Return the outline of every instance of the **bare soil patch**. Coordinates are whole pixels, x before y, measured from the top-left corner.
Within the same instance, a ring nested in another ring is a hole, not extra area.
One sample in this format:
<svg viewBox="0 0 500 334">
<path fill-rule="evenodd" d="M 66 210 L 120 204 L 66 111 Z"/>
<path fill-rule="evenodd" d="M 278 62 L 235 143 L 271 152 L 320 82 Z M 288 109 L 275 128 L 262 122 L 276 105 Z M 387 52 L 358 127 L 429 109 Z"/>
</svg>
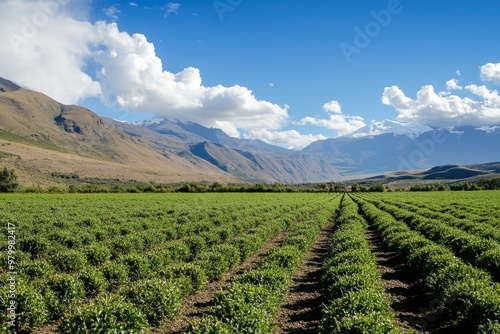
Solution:
<svg viewBox="0 0 500 334">
<path fill-rule="evenodd" d="M 451 316 L 445 305 L 438 300 L 425 286 L 423 279 L 420 274 L 408 267 L 400 257 L 394 252 L 386 247 L 382 241 L 375 227 L 371 226 L 365 230 L 366 238 L 370 245 L 371 250 L 376 256 L 378 268 L 382 275 L 382 281 L 386 292 L 387 298 L 399 319 L 406 327 L 414 329 L 421 333 L 430 334 L 450 334 L 471 333 L 473 330 L 464 326 L 459 326 Z"/>
<path fill-rule="evenodd" d="M 332 221 L 322 229 L 321 234 L 310 250 L 305 256 L 302 265 L 297 269 L 292 278 L 292 282 L 289 288 L 287 299 L 277 317 L 277 328 L 276 333 L 318 333 L 318 327 L 322 317 L 322 306 L 324 302 L 324 290 L 321 284 L 321 278 L 324 273 L 324 269 L 323 264 L 329 255 L 330 249 L 330 236 L 332 232 Z"/>
</svg>

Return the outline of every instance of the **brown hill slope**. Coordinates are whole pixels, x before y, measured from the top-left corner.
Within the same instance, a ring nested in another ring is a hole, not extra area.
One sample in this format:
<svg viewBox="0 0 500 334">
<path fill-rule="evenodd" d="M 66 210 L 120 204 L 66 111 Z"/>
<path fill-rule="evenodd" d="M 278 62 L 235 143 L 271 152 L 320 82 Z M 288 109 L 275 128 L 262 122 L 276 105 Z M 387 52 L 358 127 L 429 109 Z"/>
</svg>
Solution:
<svg viewBox="0 0 500 334">
<path fill-rule="evenodd" d="M 32 184 L 33 179 L 44 183 L 48 183 L 50 173 L 56 171 L 76 173 L 81 176 L 132 179 L 145 181 L 154 180 L 158 182 L 209 181 L 234 182 L 235 178 L 208 163 L 200 162 L 196 164 L 176 155 L 162 155 L 143 143 L 108 124 L 100 117 L 86 108 L 62 105 L 43 94 L 23 89 L 3 78 L 0 82 L 0 143 L 0 152 L 4 152 L 16 157 L 15 159 L 0 160 L 1 164 L 14 164 L 21 172 L 22 180 Z"/>
<path fill-rule="evenodd" d="M 165 120 L 142 126 L 106 119 L 108 123 L 161 153 L 179 155 L 197 164 L 201 161 L 207 162 L 223 171 L 227 172 L 240 179 L 257 182 L 305 183 L 312 182 L 323 182 L 338 179 L 338 172 L 334 167 L 326 163 L 322 158 L 273 146 L 257 140 L 249 140 L 232 138 L 218 129 L 204 127 L 195 123 L 187 123 Z"/>
</svg>

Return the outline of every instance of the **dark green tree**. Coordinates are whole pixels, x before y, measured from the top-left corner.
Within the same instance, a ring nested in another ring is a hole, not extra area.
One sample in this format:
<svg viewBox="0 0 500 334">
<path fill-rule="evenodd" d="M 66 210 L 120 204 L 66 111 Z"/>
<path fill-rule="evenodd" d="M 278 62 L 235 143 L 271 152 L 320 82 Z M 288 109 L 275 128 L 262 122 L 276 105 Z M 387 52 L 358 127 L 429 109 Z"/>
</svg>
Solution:
<svg viewBox="0 0 500 334">
<path fill-rule="evenodd" d="M 0 171 L 0 192 L 15 192 L 19 187 L 18 179 L 16 174 L 14 170 L 10 170 L 5 167 L 4 168 L 4 169 Z"/>
</svg>

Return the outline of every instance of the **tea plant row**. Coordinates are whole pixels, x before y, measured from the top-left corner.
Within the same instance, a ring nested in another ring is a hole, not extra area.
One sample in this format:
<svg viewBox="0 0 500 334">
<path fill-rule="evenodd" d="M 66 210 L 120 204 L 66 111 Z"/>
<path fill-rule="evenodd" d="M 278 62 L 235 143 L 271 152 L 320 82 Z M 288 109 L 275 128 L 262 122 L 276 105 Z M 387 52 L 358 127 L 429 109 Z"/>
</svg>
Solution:
<svg viewBox="0 0 500 334">
<path fill-rule="evenodd" d="M 208 281 L 218 279 L 259 249 L 261 245 L 294 223 L 319 211 L 331 199 L 328 194 L 144 194 L 138 195 L 12 195 L 4 197 L 0 205 L 0 219 L 18 227 L 16 258 L 19 271 L 16 296 L 17 310 L 16 328 L 18 332 L 29 332 L 46 324 L 60 324 L 60 331 L 67 333 L 106 333 L 112 331 L 142 331 L 149 326 L 159 326 L 174 317 L 182 302 L 182 298 L 205 286 Z M 0 275 L 4 280 L 6 273 L 4 262 Z M 2 311 L 2 327 L 6 325 L 4 308 Z M 2 308 L 7 305 L 2 299 Z"/>
<path fill-rule="evenodd" d="M 404 333 L 409 331 L 403 330 L 401 324 L 397 322 L 394 312 L 386 301 L 384 289 L 381 279 L 381 275 L 377 269 L 377 263 L 365 236 L 364 231 L 367 226 L 365 220 L 358 214 L 358 206 L 347 194 L 342 201 L 338 215 L 335 221 L 333 234 L 331 238 L 331 253 L 329 259 L 325 262 L 326 272 L 322 279 L 327 292 L 326 298 L 328 302 L 323 310 L 322 333 Z"/>
<path fill-rule="evenodd" d="M 481 237 L 470 233 L 457 227 L 448 220 L 442 220 L 425 217 L 416 212 L 414 212 L 400 208 L 396 205 L 388 204 L 376 199 L 366 199 L 374 204 L 380 209 L 391 214 L 399 221 L 403 221 L 412 229 L 419 232 L 431 240 L 450 249 L 456 255 L 465 261 L 487 271 L 496 281 L 500 281 L 500 244 L 495 240 L 491 238 Z M 483 227 L 483 231 L 494 230 L 493 226 L 486 229 L 482 223 L 467 222 L 467 226 L 476 226 L 476 229 Z"/>
<path fill-rule="evenodd" d="M 420 233 L 411 229 L 402 221 L 398 220 L 390 214 L 379 209 L 374 205 L 357 196 L 354 198 L 367 218 L 378 230 L 384 242 L 391 248 L 396 250 L 399 256 L 417 272 L 422 274 L 427 288 L 434 293 L 441 303 L 447 306 L 459 320 L 475 328 L 474 330 L 479 333 L 500 333 L 500 285 L 494 282 L 487 273 L 466 263 L 456 256 L 449 249 L 430 240 Z"/>
<path fill-rule="evenodd" d="M 275 326 L 275 317 L 286 297 L 293 272 L 300 266 L 304 255 L 319 236 L 321 227 L 325 225 L 340 201 L 339 195 L 329 203 L 307 217 L 290 226 L 289 232 L 279 247 L 272 248 L 264 257 L 258 268 L 246 272 L 234 278 L 226 289 L 215 296 L 212 301 L 212 310 L 209 314 L 191 324 L 188 332 L 193 334 L 210 333 L 273 333 Z"/>
</svg>

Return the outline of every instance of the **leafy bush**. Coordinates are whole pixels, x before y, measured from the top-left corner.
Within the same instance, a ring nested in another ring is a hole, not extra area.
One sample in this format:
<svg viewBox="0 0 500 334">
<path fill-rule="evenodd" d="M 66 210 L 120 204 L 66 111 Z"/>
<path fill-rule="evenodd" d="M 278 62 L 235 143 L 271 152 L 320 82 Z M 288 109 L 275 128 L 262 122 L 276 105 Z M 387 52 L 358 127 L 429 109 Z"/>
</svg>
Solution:
<svg viewBox="0 0 500 334">
<path fill-rule="evenodd" d="M 231 334 L 235 333 L 230 323 L 225 322 L 216 317 L 212 315 L 205 315 L 201 318 L 195 319 L 188 327 L 187 333 L 190 334 Z"/>
<path fill-rule="evenodd" d="M 310 238 L 304 235 L 295 235 L 297 236 L 292 236 L 286 239 L 283 244 L 286 245 L 291 245 L 296 247 L 302 252 L 306 251 L 310 246 Z"/>
<path fill-rule="evenodd" d="M 149 262 L 147 258 L 141 255 L 135 253 L 127 255 L 121 259 L 121 263 L 125 264 L 128 268 L 129 279 L 132 281 L 149 277 L 151 273 Z"/>
<path fill-rule="evenodd" d="M 197 259 L 195 263 L 200 266 L 206 274 L 209 281 L 217 280 L 222 278 L 225 273 L 229 270 L 229 262 L 224 254 L 216 251 L 211 251 L 202 253 Z"/>
<path fill-rule="evenodd" d="M 105 291 L 108 287 L 108 281 L 100 270 L 89 266 L 80 271 L 77 277 L 84 283 L 85 293 L 87 297 L 94 297 L 101 292 Z"/>
<path fill-rule="evenodd" d="M 100 244 L 93 244 L 87 247 L 86 247 L 84 251 L 86 255 L 87 261 L 93 265 L 98 266 L 102 265 L 109 260 L 110 260 L 111 256 L 111 250 L 103 244 L 99 243 Z"/>
<path fill-rule="evenodd" d="M 273 248 L 265 258 L 263 262 L 263 267 L 277 267 L 290 270 L 293 269 L 299 265 L 301 261 L 301 254 L 295 246 L 286 245 L 278 248 Z"/>
<path fill-rule="evenodd" d="M 209 280 L 221 279 L 225 273 L 236 266 L 240 261 L 239 252 L 237 248 L 233 246 L 229 245 L 222 245 L 212 248 L 214 250 L 200 254 L 196 260 L 196 262 L 205 272 Z"/>
<path fill-rule="evenodd" d="M 214 315 L 219 318 L 229 322 L 235 333 L 247 332 L 248 333 L 271 333 L 274 327 L 273 322 L 273 313 L 279 306 L 282 296 L 263 286 L 258 286 L 250 284 L 234 282 L 223 293 L 217 294 L 214 298 L 215 307 L 214 308 Z"/>
<path fill-rule="evenodd" d="M 189 260 L 193 260 L 206 249 L 207 246 L 204 238 L 194 235 L 196 236 L 190 236 L 183 239 L 184 243 L 189 247 L 190 255 Z"/>
<path fill-rule="evenodd" d="M 258 246 L 260 242 L 259 238 L 255 235 L 253 234 L 249 234 L 251 235 L 246 235 L 235 238 L 231 243 L 233 245 L 237 248 L 238 248 L 240 255 L 241 259 L 246 259 L 257 250 Z"/>
<path fill-rule="evenodd" d="M 184 295 L 188 295 L 192 293 L 205 287 L 208 281 L 207 275 L 205 273 L 198 265 L 191 263 L 179 263 L 170 266 L 165 270 L 164 275 L 165 278 L 171 280 L 177 280 L 180 284 L 181 290 Z"/>
<path fill-rule="evenodd" d="M 57 252 L 53 255 L 52 260 L 53 265 L 63 272 L 69 273 L 73 272 L 77 272 L 83 268 L 87 263 L 85 255 L 81 252 L 77 250 L 62 250 Z"/>
<path fill-rule="evenodd" d="M 42 257 L 40 256 L 46 255 L 50 247 L 50 242 L 46 238 L 39 236 L 27 236 L 19 240 L 18 246 L 19 244 L 19 249 L 23 251 L 31 254 L 32 258 Z"/>
<path fill-rule="evenodd" d="M 104 275 L 108 282 L 108 290 L 112 292 L 117 290 L 120 287 L 128 283 L 129 281 L 129 275 L 128 266 L 122 263 L 108 263 L 102 267 L 102 271 Z"/>
<path fill-rule="evenodd" d="M 496 321 L 490 321 L 487 323 L 480 326 L 479 326 L 478 330 L 478 334 L 500 334 L 500 321 L 498 320 L 494 320 Z"/>
<path fill-rule="evenodd" d="M 184 241 L 180 240 L 174 240 L 176 241 L 169 242 L 162 248 L 164 248 L 165 256 L 169 256 L 173 261 L 186 261 L 190 258 L 191 254 L 189 246 Z"/>
<path fill-rule="evenodd" d="M 95 334 L 122 333 L 134 334 L 145 333 L 148 324 L 145 316 L 129 302 L 125 301 L 124 297 L 111 294 L 106 294 L 75 312 L 75 313 L 63 319 L 59 328 L 60 333 L 65 334 L 86 334 L 91 333 Z"/>
<path fill-rule="evenodd" d="M 49 276 L 55 273 L 55 269 L 52 264 L 48 261 L 44 259 L 34 259 L 36 260 L 28 261 L 20 265 L 19 271 L 24 274 L 32 278 L 41 278 Z"/>
<path fill-rule="evenodd" d="M 0 172 L 0 192 L 14 192 L 19 189 L 19 184 L 17 176 L 14 170 L 10 170 L 5 167 Z"/>
<path fill-rule="evenodd" d="M 249 284 L 257 286 L 262 286 L 267 288 L 273 291 L 277 291 L 283 294 L 286 292 L 290 278 L 290 274 L 288 274 L 285 270 L 278 268 L 261 268 L 249 271 L 237 277 L 235 281 L 242 284 Z"/>
<path fill-rule="evenodd" d="M 149 279 L 147 280 L 141 280 L 132 284 L 132 286 L 124 290 L 123 295 L 135 305 L 141 309 L 145 314 L 150 325 L 157 326 L 175 317 L 181 305 L 181 292 L 178 286 L 170 281 L 159 279 Z"/>
<path fill-rule="evenodd" d="M 85 295 L 84 285 L 74 274 L 62 274 L 56 274 L 50 277 L 47 282 L 47 288 L 50 290 L 45 290 L 44 293 L 45 297 L 50 313 L 52 319 L 58 319 L 63 313 L 68 311 L 82 301 Z"/>
<path fill-rule="evenodd" d="M 490 272 L 494 280 L 498 282 L 500 279 L 500 249 L 491 249 L 481 254 L 481 255 L 478 259 L 478 266 L 485 269 Z"/>
</svg>

